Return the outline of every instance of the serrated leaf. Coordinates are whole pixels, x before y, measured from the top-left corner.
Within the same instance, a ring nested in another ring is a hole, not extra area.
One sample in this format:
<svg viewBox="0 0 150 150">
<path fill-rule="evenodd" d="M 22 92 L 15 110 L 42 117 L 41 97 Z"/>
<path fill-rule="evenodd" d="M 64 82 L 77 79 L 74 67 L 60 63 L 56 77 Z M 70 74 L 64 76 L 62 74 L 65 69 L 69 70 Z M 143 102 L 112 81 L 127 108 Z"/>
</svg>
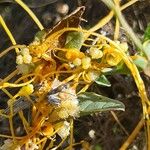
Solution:
<svg viewBox="0 0 150 150">
<path fill-rule="evenodd" d="M 104 96 L 96 94 L 97 93 L 89 92 L 86 92 L 82 93 L 78 95 L 80 110 L 80 115 L 87 115 L 92 113 L 105 111 L 116 110 L 120 110 L 124 111 L 125 109 L 125 107 L 123 103 L 117 100 L 114 100 Z"/>
<path fill-rule="evenodd" d="M 111 85 L 109 81 L 108 80 L 105 75 L 101 75 L 100 77 L 95 80 L 95 81 L 98 85 L 107 86 L 105 87 L 110 87 Z"/>
</svg>

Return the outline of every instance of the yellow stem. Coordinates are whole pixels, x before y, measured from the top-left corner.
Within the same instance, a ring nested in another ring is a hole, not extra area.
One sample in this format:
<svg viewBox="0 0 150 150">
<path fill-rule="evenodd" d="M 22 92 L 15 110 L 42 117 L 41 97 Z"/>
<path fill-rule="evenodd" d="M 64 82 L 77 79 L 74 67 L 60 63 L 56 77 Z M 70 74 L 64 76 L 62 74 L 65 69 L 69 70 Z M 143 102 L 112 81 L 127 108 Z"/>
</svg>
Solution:
<svg viewBox="0 0 150 150">
<path fill-rule="evenodd" d="M 40 142 L 38 145 L 40 144 L 40 147 L 38 147 L 42 150 L 43 150 L 46 143 L 48 139 L 47 137 L 44 137 L 41 145 Z M 41 140 L 40 139 L 40 141 L 41 141 Z"/>
<path fill-rule="evenodd" d="M 72 150 L 73 146 L 73 119 L 71 117 L 70 122 L 70 150 Z"/>
<path fill-rule="evenodd" d="M 19 115 L 22 121 L 22 123 L 27 134 L 30 132 L 28 131 L 29 129 L 28 130 L 29 124 L 24 116 L 23 112 L 21 111 L 20 110 Z"/>
<path fill-rule="evenodd" d="M 0 134 L 0 137 L 11 139 L 14 137 L 12 136 L 2 134 Z M 18 140 L 22 139 L 22 137 L 15 137 L 15 139 L 19 139 Z"/>
<path fill-rule="evenodd" d="M 37 145 L 45 141 L 46 139 L 47 141 L 47 137 L 45 137 L 36 142 Z"/>
<path fill-rule="evenodd" d="M 0 16 L 0 22 L 2 25 L 4 29 L 11 41 L 13 45 L 16 45 L 17 44 L 12 34 L 6 24 L 1 15 Z M 15 48 L 17 54 L 19 51 L 19 49 L 17 48 Z"/>
<path fill-rule="evenodd" d="M 118 18 L 116 16 L 116 21 L 114 35 L 114 40 L 117 40 L 119 38 L 119 34 L 120 24 Z M 116 5 L 120 5 L 120 4 L 119 0 L 114 0 L 114 2 Z"/>
<path fill-rule="evenodd" d="M 63 83 L 67 83 L 72 80 L 78 75 L 76 74 L 75 74 L 71 75 L 71 76 L 67 78 L 62 81 Z"/>
<path fill-rule="evenodd" d="M 67 138 L 67 135 L 66 137 L 62 139 L 62 141 L 58 144 L 59 145 L 51 149 L 54 150 L 55 150 L 62 146 L 62 145 Z M 50 150 L 48 148 L 45 150 Z M 70 150 L 72 150 L 71 148 Z M 49 148 L 50 148 L 50 147 L 49 146 Z"/>
<path fill-rule="evenodd" d="M 12 96 L 11 93 L 4 88 L 2 88 L 2 91 L 6 94 L 8 94 L 6 95 L 10 98 L 13 98 L 13 94 Z"/>
<path fill-rule="evenodd" d="M 130 37 L 131 39 L 139 49 L 139 51 L 142 51 L 143 50 L 143 46 L 140 40 L 137 36 L 133 31 L 132 29 L 127 22 L 121 12 L 120 6 L 119 5 L 115 5 L 112 1 L 113 0 L 101 0 L 112 10 L 113 10 L 117 17 L 120 23 L 126 32 Z"/>
<path fill-rule="evenodd" d="M 91 84 L 86 84 L 77 94 L 77 95 L 81 93 L 86 91 L 89 87 Z"/>
<path fill-rule="evenodd" d="M 146 124 L 147 134 L 147 146 L 148 150 L 150 150 L 150 140 L 149 142 L 150 138 L 150 120 L 146 120 Z"/>
<path fill-rule="evenodd" d="M 114 35 L 114 40 L 117 40 L 119 37 L 120 24 L 118 19 L 116 17 L 116 22 Z"/>
<path fill-rule="evenodd" d="M 1 80 L 0 85 L 3 84 L 3 83 L 8 81 L 18 73 L 18 70 L 17 69 L 15 70 L 6 77 L 7 78 L 2 79 L 2 82 Z"/>
<path fill-rule="evenodd" d="M 119 53 L 117 54 L 120 54 L 126 65 L 128 67 L 132 74 L 134 78 L 136 84 L 139 91 L 139 94 L 141 98 L 141 102 L 143 107 L 143 117 L 149 121 L 149 116 L 148 107 L 150 107 L 150 102 L 147 96 L 144 83 L 141 77 L 137 68 L 133 62 L 130 56 L 128 56 L 113 42 L 111 40 L 111 43 L 114 43 L 115 46 L 119 48 L 118 49 L 114 49 Z M 128 141 L 129 142 L 125 144 L 121 150 L 122 150 L 126 149 L 124 147 L 128 146 L 128 143 L 131 143 L 133 140 L 135 135 L 134 134 L 136 133 L 132 134 L 133 135 L 128 137 L 130 137 Z M 149 141 L 150 135 L 149 124 L 147 127 L 147 141 Z M 137 129 L 136 132 L 138 132 Z M 150 147 L 148 147 L 149 150 Z M 147 145 L 149 146 L 149 144 Z"/>
<path fill-rule="evenodd" d="M 44 28 L 40 21 L 38 19 L 29 7 L 21 0 L 14 0 L 29 14 L 29 15 L 34 21 L 36 23 L 40 30 L 43 30 Z"/>
<path fill-rule="evenodd" d="M 144 121 L 143 117 L 139 122 L 135 129 L 133 131 L 128 138 L 120 148 L 119 150 L 126 150 L 128 147 L 132 142 L 135 138 L 143 126 L 145 121 Z"/>
<path fill-rule="evenodd" d="M 99 21 L 96 25 L 89 29 L 89 31 L 93 31 L 93 32 L 99 29 L 109 22 L 112 18 L 114 14 L 114 13 L 112 10 L 108 15 Z M 121 6 L 121 10 L 123 10 L 130 6 L 131 5 L 138 1 L 139 0 L 131 0 L 125 4 Z"/>
<path fill-rule="evenodd" d="M 35 77 L 33 78 L 40 77 L 42 78 L 43 76 L 39 74 L 35 73 L 30 73 L 32 74 L 29 74 L 22 76 L 14 82 L 16 84 L 20 82 L 22 80 L 28 79 L 29 76 L 30 78 L 33 77 L 31 78 Z"/>
<path fill-rule="evenodd" d="M 4 85 L 0 86 L 0 89 L 8 87 L 22 87 L 27 85 L 34 81 L 35 77 L 34 78 L 24 83 L 17 84 L 9 83 L 7 82 L 2 84 Z"/>
<path fill-rule="evenodd" d="M 13 140 L 14 144 L 15 142 L 16 144 L 15 135 L 13 124 L 13 104 L 11 102 L 10 107 L 10 112 L 9 121 L 10 129 Z"/>
<path fill-rule="evenodd" d="M 17 49 L 17 52 L 19 52 L 19 49 L 17 48 L 22 48 L 26 46 L 24 45 L 13 45 L 15 46 L 10 46 L 10 47 L 4 50 L 0 53 L 0 59 L 2 57 L 10 51 L 14 49 Z"/>
</svg>

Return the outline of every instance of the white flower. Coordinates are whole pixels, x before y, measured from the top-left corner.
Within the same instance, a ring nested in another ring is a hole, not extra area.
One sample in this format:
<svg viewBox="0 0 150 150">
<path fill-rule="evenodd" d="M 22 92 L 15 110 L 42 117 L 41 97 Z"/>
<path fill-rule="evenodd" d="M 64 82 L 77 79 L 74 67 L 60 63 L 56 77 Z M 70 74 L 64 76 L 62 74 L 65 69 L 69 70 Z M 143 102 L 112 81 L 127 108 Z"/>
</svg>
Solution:
<svg viewBox="0 0 150 150">
<path fill-rule="evenodd" d="M 32 57 L 29 52 L 29 49 L 25 47 L 26 48 L 21 49 L 20 53 L 19 54 L 16 58 L 16 62 L 18 65 L 25 64 L 30 64 L 32 61 Z"/>
<path fill-rule="evenodd" d="M 26 46 L 25 48 L 22 48 L 20 53 L 22 54 L 20 55 L 28 55 L 29 54 L 29 50 Z"/>
<path fill-rule="evenodd" d="M 70 88 L 63 90 L 63 92 L 59 94 L 60 100 L 61 98 L 61 103 L 60 107 L 61 107 L 60 111 L 58 113 L 59 117 L 63 119 L 68 118 L 70 116 L 74 117 L 78 117 L 79 111 L 79 107 L 78 105 L 79 103 L 75 93 L 75 90 L 74 90 Z"/>
<path fill-rule="evenodd" d="M 59 129 L 57 133 L 62 139 L 68 136 L 70 132 L 70 123 L 66 121 L 65 120 L 63 126 Z"/>
<path fill-rule="evenodd" d="M 59 80 L 55 79 L 51 86 L 52 90 L 55 89 L 61 85 L 62 85 L 62 89 L 59 89 L 57 93 L 52 93 L 54 94 L 50 95 L 51 98 L 55 97 L 53 98 L 60 100 L 60 104 L 57 110 L 56 110 L 58 115 L 61 119 L 65 119 L 69 117 L 69 116 L 74 117 L 78 117 L 79 113 L 79 108 L 78 104 L 79 104 L 76 94 L 75 89 L 72 89 L 69 85 L 69 83 L 66 87 L 66 83 L 63 87 L 62 81 L 61 83 Z"/>
<path fill-rule="evenodd" d="M 23 62 L 26 64 L 30 64 L 32 61 L 32 56 L 28 54 L 24 54 L 26 55 L 23 55 Z"/>
<path fill-rule="evenodd" d="M 18 65 L 23 64 L 23 59 L 22 55 L 18 55 L 16 58 L 16 62 Z"/>
<path fill-rule="evenodd" d="M 53 89 L 57 88 L 61 83 L 58 79 L 54 79 L 54 80 L 51 87 Z"/>
</svg>

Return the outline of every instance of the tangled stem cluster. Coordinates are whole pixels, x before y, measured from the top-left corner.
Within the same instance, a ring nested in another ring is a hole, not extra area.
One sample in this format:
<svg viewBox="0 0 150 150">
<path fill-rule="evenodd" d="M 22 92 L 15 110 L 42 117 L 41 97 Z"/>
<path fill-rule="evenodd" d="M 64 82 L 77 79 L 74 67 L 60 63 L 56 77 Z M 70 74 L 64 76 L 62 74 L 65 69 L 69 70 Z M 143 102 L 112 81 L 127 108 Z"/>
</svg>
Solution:
<svg viewBox="0 0 150 150">
<path fill-rule="evenodd" d="M 107 73 L 107 70 L 112 70 L 121 64 L 125 64 L 127 66 L 134 78 L 140 94 L 143 110 L 144 117 L 149 120 L 149 108 L 150 104 L 145 91 L 145 87 L 134 61 L 133 57 L 129 55 L 127 43 L 122 43 L 118 41 L 113 41 L 106 37 L 91 30 L 85 30 L 81 28 L 66 27 L 51 34 L 47 33 L 41 37 L 36 37 L 34 41 L 29 45 L 19 45 L 13 46 L 7 49 L 0 54 L 0 57 L 4 56 L 11 50 L 16 49 L 16 59 L 17 69 L 0 82 L 0 88 L 9 98 L 7 103 L 9 109 L 7 112 L 2 110 L 0 113 L 1 116 L 0 121 L 6 118 L 9 120 L 11 135 L 0 134 L 0 136 L 12 140 L 6 141 L 7 147 L 4 142 L 3 148 L 8 149 L 8 148 L 17 149 L 21 148 L 30 149 L 44 149 L 46 144 L 47 149 L 60 147 L 66 138 L 71 134 L 71 142 L 72 140 L 72 119 L 79 117 L 80 115 L 79 101 L 77 97 L 79 93 L 86 91 L 89 87 L 98 77 Z M 17 129 L 14 128 L 14 117 L 17 113 L 22 123 L 22 127 L 23 135 L 16 135 Z M 29 109 L 31 106 L 31 112 L 32 112 L 29 118 L 23 113 L 23 109 Z M 14 95 L 9 92 L 8 88 L 14 88 L 19 89 Z M 60 137 L 62 141 L 55 147 L 56 136 Z M 16 109 L 16 104 L 21 100 L 20 104 L 26 104 L 26 107 L 18 106 L 21 108 Z M 16 77 L 16 81 L 13 83 L 8 82 L 12 77 Z M 147 124 L 148 132 L 148 138 L 150 133 L 149 124 Z"/>
</svg>

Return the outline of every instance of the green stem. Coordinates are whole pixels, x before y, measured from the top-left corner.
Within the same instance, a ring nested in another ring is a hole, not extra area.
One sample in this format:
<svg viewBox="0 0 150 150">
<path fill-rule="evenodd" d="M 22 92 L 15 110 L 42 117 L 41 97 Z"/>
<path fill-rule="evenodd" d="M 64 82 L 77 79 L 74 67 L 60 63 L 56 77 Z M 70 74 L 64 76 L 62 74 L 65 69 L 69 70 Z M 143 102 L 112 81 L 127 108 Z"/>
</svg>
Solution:
<svg viewBox="0 0 150 150">
<path fill-rule="evenodd" d="M 129 25 L 126 21 L 120 10 L 120 9 L 119 5 L 115 5 L 112 1 L 113 0 L 100 0 L 102 1 L 111 9 L 114 11 L 119 20 L 121 24 L 124 28 L 127 33 L 135 44 L 139 49 L 140 52 L 141 50 L 142 52 L 143 48 L 142 44 L 140 40 Z"/>
</svg>

